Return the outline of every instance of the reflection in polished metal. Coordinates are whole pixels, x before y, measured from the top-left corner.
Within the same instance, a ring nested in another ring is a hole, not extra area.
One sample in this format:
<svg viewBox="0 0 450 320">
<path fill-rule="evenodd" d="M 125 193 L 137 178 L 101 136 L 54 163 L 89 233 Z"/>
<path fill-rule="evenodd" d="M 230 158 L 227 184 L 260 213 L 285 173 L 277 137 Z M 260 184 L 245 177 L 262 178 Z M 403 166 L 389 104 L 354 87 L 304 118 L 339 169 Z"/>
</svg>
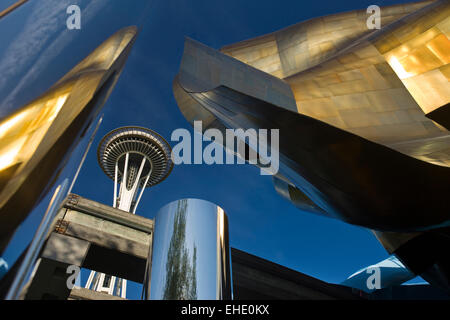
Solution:
<svg viewBox="0 0 450 320">
<path fill-rule="evenodd" d="M 117 208 L 134 214 L 141 198 L 145 188 L 158 184 L 169 175 L 173 167 L 171 159 L 171 148 L 165 139 L 152 130 L 140 127 L 121 127 L 110 132 L 100 142 L 97 153 L 99 165 L 107 176 L 114 180 L 113 206 Z M 85 287 L 94 290 L 126 298 L 126 280 L 91 271 L 90 275 Z M 121 185 L 117 193 L 119 181 Z"/>
<path fill-rule="evenodd" d="M 428 279 L 438 279 L 440 274 L 450 278 L 450 263 L 446 254 L 450 249 L 450 203 L 447 199 L 450 192 L 450 134 L 448 130 L 450 121 L 450 1 L 439 0 L 405 4 L 381 8 L 382 26 L 381 30 L 367 30 L 365 10 L 347 12 L 308 20 L 275 32 L 227 46 L 218 51 L 190 39 L 186 40 L 179 73 L 173 82 L 173 91 L 181 112 L 192 125 L 195 120 L 203 120 L 203 129 L 215 128 L 223 131 L 227 129 L 279 129 L 280 170 L 274 180 L 278 192 L 301 209 L 375 230 L 377 237 L 386 248 L 392 248 L 408 268 Z M 450 288 L 450 283 L 444 281 L 444 287 Z M 430 243 L 435 249 L 430 254 Z"/>
<path fill-rule="evenodd" d="M 387 258 L 387 259 L 359 270 L 348 277 L 345 281 L 340 284 L 362 290 L 366 292 L 372 292 L 378 289 L 390 287 L 395 285 L 399 285 L 416 277 L 416 275 L 406 268 L 396 256 L 392 255 Z M 378 282 L 379 286 L 373 285 L 373 282 Z"/>
<path fill-rule="evenodd" d="M 76 182 L 79 174 L 86 158 L 94 139 L 99 128 L 103 120 L 103 115 L 101 115 L 92 133 L 86 148 L 79 164 L 76 172 L 68 190 L 68 194 L 70 194 L 72 190 L 72 189 Z"/>
<path fill-rule="evenodd" d="M 151 285 L 147 282 L 147 299 L 158 300 L 230 300 L 232 296 L 231 270 L 228 231 L 228 219 L 222 208 L 208 201 L 196 199 L 183 199 L 169 203 L 160 210 L 155 219 L 155 228 L 153 244 L 153 253 L 151 257 Z"/>
<path fill-rule="evenodd" d="M 412 231 L 433 229 L 449 223 L 449 204 L 443 200 L 450 191 L 450 169 L 419 160 L 367 139 L 295 111 L 295 100 L 291 90 L 286 82 L 255 69 L 219 52 L 192 40 L 187 39 L 179 73 L 174 82 L 174 93 L 180 109 L 189 121 L 203 120 L 203 129 L 215 128 L 224 132 L 226 128 L 239 129 L 279 129 L 280 168 L 277 177 L 298 188 L 298 199 L 306 204 L 314 203 L 310 211 L 340 219 L 349 223 L 384 231 Z M 205 64 L 216 71 L 216 75 L 201 66 Z"/>
<path fill-rule="evenodd" d="M 65 179 L 62 184 L 57 187 L 41 222 L 33 238 L 17 273 L 5 299 L 8 300 L 17 300 L 20 294 L 27 277 L 32 269 L 35 265 L 35 263 L 47 237 L 52 225 L 55 221 L 55 218 L 66 195 L 70 183 Z"/>
<path fill-rule="evenodd" d="M 56 180 L 73 148 L 85 133 L 89 125 L 96 117 L 108 97 L 118 78 L 137 35 L 137 27 L 127 27 L 117 32 L 105 41 L 43 94 L 0 121 L 0 252 L 4 249 L 12 233 Z"/>
</svg>

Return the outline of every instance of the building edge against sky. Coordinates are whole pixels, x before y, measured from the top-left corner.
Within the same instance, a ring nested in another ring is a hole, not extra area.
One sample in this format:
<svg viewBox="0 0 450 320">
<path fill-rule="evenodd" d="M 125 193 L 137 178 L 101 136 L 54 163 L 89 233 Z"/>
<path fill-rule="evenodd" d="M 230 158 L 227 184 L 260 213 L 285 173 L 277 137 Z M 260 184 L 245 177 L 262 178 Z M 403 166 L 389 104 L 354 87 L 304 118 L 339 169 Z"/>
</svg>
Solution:
<svg viewBox="0 0 450 320">
<path fill-rule="evenodd" d="M 450 2 L 442 0 L 413 3 L 381 8 L 383 22 L 380 30 L 367 30 L 365 9 L 311 19 L 269 34 L 227 46 L 218 51 L 190 39 L 186 39 L 180 70 L 173 83 L 174 96 L 182 113 L 191 124 L 197 120 L 203 120 L 203 129 L 215 128 L 223 131 L 227 128 L 280 129 L 280 171 L 275 181 L 284 181 L 285 185 L 277 183 L 277 190 L 300 208 L 371 229 L 389 253 L 395 253 L 408 268 L 428 281 L 444 288 L 449 288 L 450 261 L 446 253 L 450 248 L 449 238 L 450 208 L 446 199 L 450 189 L 448 114 L 450 98 L 448 67 L 450 60 L 449 40 Z"/>
<path fill-rule="evenodd" d="M 19 1 L 1 13 L 0 20 L 2 27 L 2 35 L 5 39 L 0 67 L 2 75 L 0 86 L 0 113 L 2 132 L 0 151 L 4 156 L 1 161 L 0 206 L 0 253 L 4 251 L 19 224 L 28 216 L 38 217 L 43 215 L 43 206 L 50 202 L 54 189 L 67 178 L 72 183 L 100 118 L 102 108 L 116 84 L 145 17 L 149 15 L 149 1 L 137 3 L 126 12 L 120 10 L 121 5 L 107 1 L 77 0 L 76 4 L 82 8 L 84 13 L 83 28 L 95 28 L 95 33 L 75 33 L 66 26 L 66 5 L 62 1 L 52 6 L 49 2 Z M 103 9 L 117 12 L 119 19 L 112 21 L 102 13 Z M 24 15 L 33 17 L 23 22 Z"/>
</svg>

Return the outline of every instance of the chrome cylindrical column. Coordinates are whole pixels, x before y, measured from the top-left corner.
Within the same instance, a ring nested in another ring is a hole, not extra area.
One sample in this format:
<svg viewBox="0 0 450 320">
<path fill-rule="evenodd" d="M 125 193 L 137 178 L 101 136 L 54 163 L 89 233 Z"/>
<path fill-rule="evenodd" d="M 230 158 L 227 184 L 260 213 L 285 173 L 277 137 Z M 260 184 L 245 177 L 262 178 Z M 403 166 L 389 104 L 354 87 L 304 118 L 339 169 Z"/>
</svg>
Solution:
<svg viewBox="0 0 450 320">
<path fill-rule="evenodd" d="M 230 300 L 232 296 L 231 268 L 228 233 L 228 219 L 222 208 L 210 202 L 197 199 L 183 199 L 169 203 L 160 210 L 155 219 L 155 223 L 151 264 L 151 283 L 147 283 L 147 290 L 150 294 L 149 298 L 153 300 L 201 300 L 205 299 L 212 300 Z"/>
</svg>

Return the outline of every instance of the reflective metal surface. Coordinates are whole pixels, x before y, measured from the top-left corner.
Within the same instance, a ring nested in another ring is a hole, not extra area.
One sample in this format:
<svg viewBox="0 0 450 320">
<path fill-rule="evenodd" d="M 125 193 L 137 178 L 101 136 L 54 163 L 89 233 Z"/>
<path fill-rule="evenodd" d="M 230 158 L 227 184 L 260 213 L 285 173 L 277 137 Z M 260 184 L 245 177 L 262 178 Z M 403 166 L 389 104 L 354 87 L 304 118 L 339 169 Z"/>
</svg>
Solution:
<svg viewBox="0 0 450 320">
<path fill-rule="evenodd" d="M 322 215 L 326 215 L 326 213 L 312 201 L 299 189 L 281 177 L 274 176 L 273 179 L 274 187 L 278 194 L 295 205 L 295 206 L 303 211 L 311 212 L 312 213 Z"/>
<path fill-rule="evenodd" d="M 189 121 L 204 120 L 204 129 L 212 127 L 222 130 L 228 128 L 279 129 L 280 176 L 300 190 L 306 200 L 312 202 L 329 217 L 337 218 L 349 223 L 384 231 L 419 231 L 444 226 L 450 222 L 449 205 L 445 200 L 450 191 L 450 168 L 424 162 L 330 125 L 314 118 L 291 111 L 291 106 L 295 103 L 287 83 L 266 74 L 261 79 L 257 78 L 259 71 L 197 42 L 187 39 L 179 74 L 174 81 L 174 94 L 180 109 Z M 204 64 L 218 72 L 214 78 Z"/>
<path fill-rule="evenodd" d="M 67 192 L 69 185 L 67 178 L 62 184 L 58 186 L 45 213 L 44 217 L 39 226 L 27 251 L 23 261 L 5 298 L 7 300 L 17 300 L 20 294 L 27 277 L 35 265 L 35 263 L 49 233 L 50 233 L 53 225 L 54 228 L 55 218 L 61 206 Z"/>
<path fill-rule="evenodd" d="M 0 252 L 2 252 L 19 224 L 30 214 L 43 215 L 32 210 L 38 204 L 50 201 L 50 190 L 66 178 L 72 180 L 89 140 L 94 124 L 98 121 L 99 112 L 117 81 L 138 32 L 138 27 L 147 13 L 146 9 L 150 1 L 144 0 L 132 2 L 124 12 L 121 2 L 102 0 L 97 1 L 79 0 L 71 1 L 44 0 L 22 2 L 0 18 L 1 40 L 0 49 L 0 166 Z M 66 25 L 67 14 L 66 10 L 69 5 L 78 5 L 81 9 L 81 30 L 69 30 Z M 118 19 L 110 20 L 111 14 Z"/>
<path fill-rule="evenodd" d="M 228 219 L 222 208 L 210 202 L 197 199 L 183 199 L 169 203 L 161 209 L 156 216 L 153 243 L 153 254 L 151 258 L 151 284 L 146 291 L 151 293 L 149 298 L 153 300 L 201 300 L 205 299 L 212 300 L 231 300 L 232 294 L 231 267 L 228 234 Z"/>
<path fill-rule="evenodd" d="M 62 78 L 45 93 L 0 122 L 0 168 L 1 174 L 0 197 L 0 233 L 5 234 L 15 228 L 33 207 L 49 186 L 51 180 L 58 172 L 63 160 L 71 151 L 74 145 L 97 115 L 107 98 L 117 79 L 127 55 L 135 38 L 137 30 L 134 26 L 117 32 Z"/>
<path fill-rule="evenodd" d="M 366 23 L 368 15 L 365 10 L 357 10 L 308 20 L 270 34 L 224 47 L 220 51 L 254 67 L 286 81 L 294 93 L 297 112 L 322 121 L 426 162 L 450 167 L 450 134 L 443 126 L 445 121 L 431 121 L 427 114 L 440 107 L 447 105 L 450 101 L 449 65 L 450 59 L 450 1 L 440 0 L 381 7 L 381 30 L 368 30 Z"/>
<path fill-rule="evenodd" d="M 380 30 L 368 30 L 366 10 L 353 11 L 312 19 L 272 33 L 225 47 L 218 51 L 187 38 L 179 73 L 174 80 L 173 89 L 179 108 L 188 121 L 203 120 L 203 129 L 280 129 L 280 170 L 274 180 L 277 191 L 302 210 L 325 215 L 353 224 L 376 230 L 377 237 L 390 253 L 394 253 L 413 272 L 445 288 L 450 288 L 450 262 L 447 254 L 450 249 L 450 205 L 447 199 L 450 189 L 450 135 L 448 130 L 450 98 L 449 70 L 450 2 L 445 0 L 412 3 L 381 8 L 382 26 Z"/>
<path fill-rule="evenodd" d="M 387 258 L 387 259 L 359 270 L 348 277 L 345 281 L 340 284 L 362 290 L 369 293 L 378 289 L 390 287 L 395 285 L 399 285 L 416 277 L 416 275 L 406 268 L 396 256 L 392 255 Z"/>
</svg>

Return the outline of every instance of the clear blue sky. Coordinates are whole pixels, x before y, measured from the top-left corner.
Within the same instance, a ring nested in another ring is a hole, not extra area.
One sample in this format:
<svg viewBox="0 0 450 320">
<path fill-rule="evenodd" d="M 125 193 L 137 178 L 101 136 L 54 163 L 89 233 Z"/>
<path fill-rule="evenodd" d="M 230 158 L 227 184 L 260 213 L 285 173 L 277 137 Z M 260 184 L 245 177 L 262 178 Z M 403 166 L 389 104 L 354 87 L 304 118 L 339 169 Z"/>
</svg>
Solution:
<svg viewBox="0 0 450 320">
<path fill-rule="evenodd" d="M 102 172 L 96 161 L 96 148 L 104 134 L 120 126 L 135 125 L 147 127 L 159 133 L 170 142 L 171 132 L 178 128 L 192 129 L 179 110 L 172 94 L 172 80 L 177 73 L 183 50 L 185 35 L 217 49 L 228 44 L 265 34 L 310 18 L 357 9 L 364 9 L 373 4 L 381 6 L 407 2 L 401 0 L 292 1 L 276 0 L 178 0 L 174 1 L 156 1 L 131 54 L 119 81 L 105 106 L 105 117 L 73 191 L 82 196 L 111 205 L 112 200 L 113 184 Z M 176 165 L 170 176 L 163 182 L 145 192 L 138 209 L 138 214 L 152 219 L 161 207 L 173 200 L 190 197 L 204 199 L 220 205 L 228 214 L 230 225 L 231 246 L 332 283 L 339 283 L 358 269 L 385 259 L 388 255 L 372 234 L 367 230 L 330 219 L 302 212 L 278 195 L 274 190 L 271 177 L 259 175 L 259 169 L 250 165 Z M 17 236 L 19 244 L 6 252 L 5 257 L 15 258 L 39 219 L 35 217 L 27 220 Z M 131 285 L 129 291 L 131 298 L 139 296 L 137 286 Z M 127 10 L 127 2 L 123 1 L 123 10 Z"/>
</svg>

